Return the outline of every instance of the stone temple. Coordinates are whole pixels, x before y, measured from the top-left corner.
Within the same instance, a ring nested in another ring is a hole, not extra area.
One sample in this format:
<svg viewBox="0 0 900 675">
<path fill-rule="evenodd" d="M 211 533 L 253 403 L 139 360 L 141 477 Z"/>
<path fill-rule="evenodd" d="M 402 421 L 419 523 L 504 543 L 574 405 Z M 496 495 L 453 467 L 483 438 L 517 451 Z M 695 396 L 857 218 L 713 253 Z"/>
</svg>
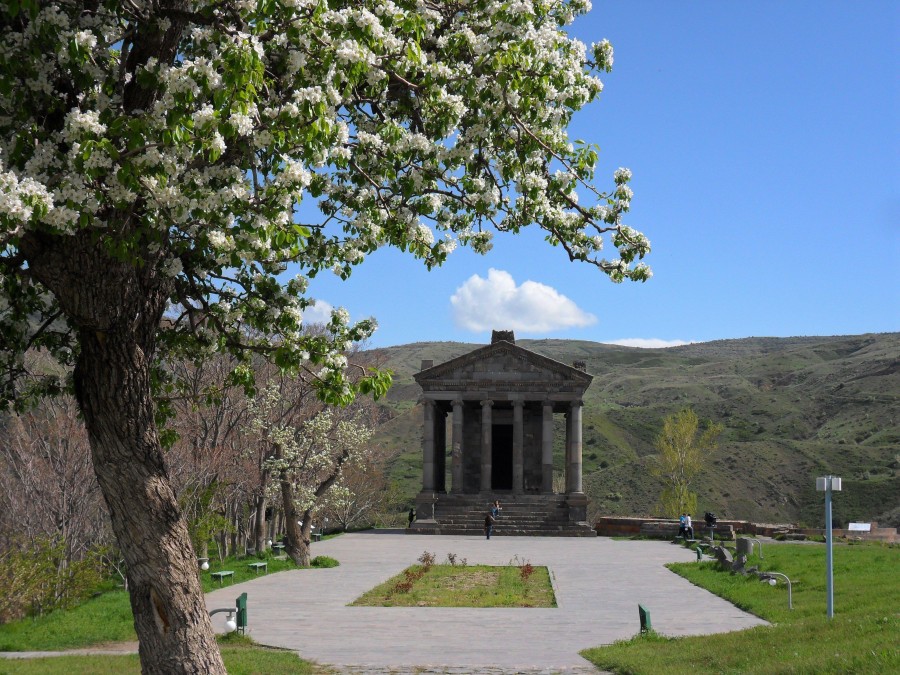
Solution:
<svg viewBox="0 0 900 675">
<path fill-rule="evenodd" d="M 422 389 L 423 427 L 423 486 L 415 501 L 418 519 L 409 532 L 427 534 L 481 534 L 489 503 L 498 498 L 504 508 L 495 528 L 495 535 L 595 536 L 586 519 L 587 499 L 582 489 L 582 398 L 592 380 L 581 362 L 569 366 L 515 345 L 513 331 L 494 331 L 491 344 L 439 365 L 426 360 L 414 378 Z M 565 492 L 554 492 L 553 457 L 556 413 L 565 415 Z"/>
</svg>

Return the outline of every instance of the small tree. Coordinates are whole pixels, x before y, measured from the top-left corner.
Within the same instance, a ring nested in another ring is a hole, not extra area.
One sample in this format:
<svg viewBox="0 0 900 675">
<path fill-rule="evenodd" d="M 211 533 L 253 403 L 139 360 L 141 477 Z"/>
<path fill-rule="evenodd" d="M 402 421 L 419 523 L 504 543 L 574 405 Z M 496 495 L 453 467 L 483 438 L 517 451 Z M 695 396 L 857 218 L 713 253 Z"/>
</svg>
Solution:
<svg viewBox="0 0 900 675">
<path fill-rule="evenodd" d="M 298 565 L 309 566 L 309 545 L 313 515 L 328 508 L 333 489 L 339 487 L 338 493 L 345 498 L 348 492 L 339 485 L 344 464 L 352 460 L 366 462 L 369 457 L 371 430 L 357 418 L 358 407 L 313 409 L 305 408 L 292 398 L 292 394 L 273 384 L 269 386 L 250 402 L 250 426 L 260 443 L 270 447 L 264 465 L 272 481 L 269 487 L 273 495 L 280 493 L 285 516 L 286 552 Z"/>
<path fill-rule="evenodd" d="M 698 436 L 699 419 L 692 409 L 687 408 L 665 418 L 662 431 L 654 443 L 659 452 L 651 466 L 651 473 L 664 479 L 666 486 L 660 495 L 660 506 L 663 514 L 669 517 L 676 517 L 683 513 L 693 513 L 697 508 L 697 494 L 690 490 L 690 486 L 702 467 L 704 459 L 716 449 L 718 437 L 722 430 L 722 425 L 707 422 L 706 429 Z"/>
</svg>

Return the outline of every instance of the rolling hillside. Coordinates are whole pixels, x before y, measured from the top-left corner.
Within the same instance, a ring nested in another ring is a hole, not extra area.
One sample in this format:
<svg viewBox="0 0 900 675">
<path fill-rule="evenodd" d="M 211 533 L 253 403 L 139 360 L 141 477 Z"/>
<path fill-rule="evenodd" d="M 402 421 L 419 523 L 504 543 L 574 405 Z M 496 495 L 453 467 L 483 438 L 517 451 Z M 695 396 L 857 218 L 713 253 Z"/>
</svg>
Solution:
<svg viewBox="0 0 900 675">
<path fill-rule="evenodd" d="M 583 359 L 594 380 L 585 397 L 584 422 L 585 487 L 592 499 L 594 515 L 653 514 L 661 484 L 647 473 L 646 462 L 665 415 L 690 405 L 701 418 L 719 422 L 726 426 L 719 447 L 696 484 L 700 512 L 711 510 L 723 517 L 746 518 L 762 522 L 792 522 L 823 526 L 822 496 L 815 493 L 814 477 L 831 473 L 844 478 L 844 491 L 835 497 L 835 521 L 875 520 L 900 526 L 900 333 L 829 337 L 761 338 L 717 341 L 664 349 L 637 349 L 577 341 L 551 340 L 517 340 L 518 345 L 565 363 Z M 386 421 L 377 431 L 376 440 L 397 452 L 391 473 L 410 502 L 420 487 L 421 465 L 419 390 L 412 377 L 426 358 L 437 364 L 465 353 L 481 345 L 431 341 L 377 350 L 395 374 L 395 384 L 384 403 Z M 557 435 L 556 461 L 562 469 L 562 429 Z"/>
</svg>

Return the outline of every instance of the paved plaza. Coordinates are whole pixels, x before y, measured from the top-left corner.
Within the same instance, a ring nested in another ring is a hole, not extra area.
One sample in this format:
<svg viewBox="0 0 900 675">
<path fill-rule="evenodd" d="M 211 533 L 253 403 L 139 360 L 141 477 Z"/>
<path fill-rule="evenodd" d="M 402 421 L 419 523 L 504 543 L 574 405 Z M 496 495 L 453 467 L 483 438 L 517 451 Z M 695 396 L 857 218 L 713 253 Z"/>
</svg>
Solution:
<svg viewBox="0 0 900 675">
<path fill-rule="evenodd" d="M 766 623 L 665 569 L 664 563 L 696 560 L 694 552 L 666 542 L 616 540 L 603 538 L 495 537 L 488 541 L 480 537 L 407 535 L 398 531 L 373 531 L 345 535 L 312 545 L 312 555 L 327 555 L 340 560 L 340 567 L 274 573 L 206 595 L 209 609 L 231 605 L 240 592 L 248 593 L 249 634 L 259 643 L 298 651 L 301 657 L 348 672 L 406 672 L 501 673 L 520 672 L 583 673 L 596 672 L 578 651 L 633 636 L 639 631 L 638 603 L 650 610 L 654 630 L 671 637 L 734 631 Z M 550 609 L 400 608 L 347 607 L 355 598 L 412 564 L 427 549 L 442 563 L 451 552 L 473 564 L 505 565 L 514 558 L 549 567 L 559 607 Z M 223 631 L 223 615 L 213 617 L 216 630 Z"/>
</svg>

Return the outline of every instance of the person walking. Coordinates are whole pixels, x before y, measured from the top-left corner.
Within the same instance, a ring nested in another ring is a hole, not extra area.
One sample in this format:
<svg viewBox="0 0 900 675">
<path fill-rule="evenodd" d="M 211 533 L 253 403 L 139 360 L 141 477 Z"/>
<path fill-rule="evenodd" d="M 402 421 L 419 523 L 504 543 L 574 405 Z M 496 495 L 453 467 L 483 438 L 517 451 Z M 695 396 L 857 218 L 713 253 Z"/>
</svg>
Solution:
<svg viewBox="0 0 900 675">
<path fill-rule="evenodd" d="M 413 507 L 409 509 L 408 518 L 408 528 L 410 528 L 413 523 L 416 519 L 416 512 L 414 507 Z"/>
<path fill-rule="evenodd" d="M 684 526 L 684 530 L 686 535 L 688 539 L 694 539 L 694 533 L 692 525 L 692 521 L 689 514 L 685 514 Z"/>
<path fill-rule="evenodd" d="M 686 514 L 682 513 L 679 518 L 679 527 L 678 536 L 686 536 Z"/>
<path fill-rule="evenodd" d="M 489 540 L 493 531 L 493 528 L 495 520 L 494 516 L 490 512 L 486 514 L 484 523 L 484 527 L 487 541 Z"/>
</svg>

